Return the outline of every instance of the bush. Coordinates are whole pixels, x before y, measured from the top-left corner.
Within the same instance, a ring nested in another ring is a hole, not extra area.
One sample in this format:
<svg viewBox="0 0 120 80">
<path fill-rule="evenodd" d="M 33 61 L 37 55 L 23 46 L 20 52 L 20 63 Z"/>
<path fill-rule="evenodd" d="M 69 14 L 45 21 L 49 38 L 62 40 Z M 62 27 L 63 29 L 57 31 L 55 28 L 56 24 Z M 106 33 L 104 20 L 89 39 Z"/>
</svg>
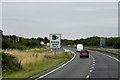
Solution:
<svg viewBox="0 0 120 80">
<path fill-rule="evenodd" d="M 7 73 L 10 72 L 16 71 L 22 68 L 21 65 L 21 64 L 16 57 L 7 53 L 2 52 L 2 68 L 3 74 L 7 72 Z"/>
<path fill-rule="evenodd" d="M 120 41 L 116 40 L 114 44 L 114 48 L 119 49 L 120 49 Z"/>
<path fill-rule="evenodd" d="M 7 40 L 2 40 L 2 49 L 12 48 L 14 46 Z"/>
<path fill-rule="evenodd" d="M 14 44 L 13 49 L 23 50 L 27 48 L 23 45 L 18 44 Z"/>
</svg>

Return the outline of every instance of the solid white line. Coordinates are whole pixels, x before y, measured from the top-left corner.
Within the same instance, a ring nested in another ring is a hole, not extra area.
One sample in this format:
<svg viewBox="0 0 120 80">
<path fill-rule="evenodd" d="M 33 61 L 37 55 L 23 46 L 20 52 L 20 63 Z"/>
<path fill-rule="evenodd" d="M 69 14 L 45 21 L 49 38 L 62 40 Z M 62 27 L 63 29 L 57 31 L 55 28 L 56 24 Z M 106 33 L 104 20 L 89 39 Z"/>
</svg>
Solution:
<svg viewBox="0 0 120 80">
<path fill-rule="evenodd" d="M 89 75 L 87 75 L 86 78 L 89 78 Z"/>
<path fill-rule="evenodd" d="M 34 80 L 37 80 L 46 76 L 50 74 L 63 67 L 72 61 L 74 61 L 72 60 L 76 57 L 76 53 L 75 53 L 72 51 L 71 51 L 74 55 L 74 57 L 70 60 L 66 62 L 66 63 L 55 69 L 41 76 Z"/>
<path fill-rule="evenodd" d="M 109 57 L 119 62 L 120 62 L 120 60 L 118 60 L 118 59 L 108 55 L 103 53 L 99 52 L 100 54 L 105 55 L 108 57 Z"/>
</svg>

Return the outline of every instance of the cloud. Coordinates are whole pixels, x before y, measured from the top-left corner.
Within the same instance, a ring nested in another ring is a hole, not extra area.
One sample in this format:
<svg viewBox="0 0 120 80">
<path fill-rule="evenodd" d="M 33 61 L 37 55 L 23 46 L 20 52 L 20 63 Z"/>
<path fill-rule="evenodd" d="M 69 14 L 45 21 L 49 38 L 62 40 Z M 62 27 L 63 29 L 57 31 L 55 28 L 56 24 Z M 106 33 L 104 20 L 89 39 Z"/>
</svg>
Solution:
<svg viewBox="0 0 120 80">
<path fill-rule="evenodd" d="M 97 3 L 3 3 L 3 24 L 4 32 L 7 34 L 11 33 L 16 34 L 22 35 L 26 37 L 27 36 L 43 36 L 43 37 L 49 34 L 50 33 L 61 33 L 64 38 L 78 38 L 81 36 L 83 37 L 97 35 L 112 36 L 116 35 L 117 31 L 117 8 L 114 7 L 118 6 L 116 4 L 106 3 Z"/>
</svg>

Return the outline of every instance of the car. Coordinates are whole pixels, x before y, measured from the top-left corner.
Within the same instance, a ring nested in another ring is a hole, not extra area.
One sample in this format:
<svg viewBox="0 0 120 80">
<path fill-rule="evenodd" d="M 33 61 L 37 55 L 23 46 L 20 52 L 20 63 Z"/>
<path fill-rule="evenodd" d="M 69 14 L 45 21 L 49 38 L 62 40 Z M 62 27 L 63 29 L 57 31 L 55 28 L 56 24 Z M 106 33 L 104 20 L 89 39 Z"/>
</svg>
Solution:
<svg viewBox="0 0 120 80">
<path fill-rule="evenodd" d="M 82 50 L 79 52 L 79 56 L 80 58 L 85 57 L 89 58 L 89 52 L 86 50 Z"/>
<path fill-rule="evenodd" d="M 83 44 L 77 44 L 77 51 L 75 52 L 81 52 L 79 51 L 83 50 Z"/>
</svg>

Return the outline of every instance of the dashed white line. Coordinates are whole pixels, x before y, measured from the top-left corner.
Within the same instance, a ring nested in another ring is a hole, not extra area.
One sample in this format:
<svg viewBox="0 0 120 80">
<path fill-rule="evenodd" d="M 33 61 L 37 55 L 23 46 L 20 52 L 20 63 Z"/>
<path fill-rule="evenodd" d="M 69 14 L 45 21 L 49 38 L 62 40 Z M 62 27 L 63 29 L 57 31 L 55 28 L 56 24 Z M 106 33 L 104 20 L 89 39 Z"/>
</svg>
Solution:
<svg viewBox="0 0 120 80">
<path fill-rule="evenodd" d="M 91 55 L 90 55 L 93 59 L 93 65 L 91 70 L 90 68 L 90 73 L 89 74 L 92 72 L 94 67 L 93 67 L 95 64 L 95 58 Z M 91 75 L 87 75 L 86 78 L 89 78 L 90 76 Z"/>
<path fill-rule="evenodd" d="M 89 71 L 92 72 L 92 70 Z"/>
<path fill-rule="evenodd" d="M 75 53 L 71 51 L 74 55 L 74 57 L 70 60 L 61 66 L 45 74 L 41 76 L 34 80 L 37 80 L 46 76 L 50 74 L 59 69 L 63 67 L 73 60 L 76 56 L 76 54 Z M 95 63 L 95 60 L 93 56 L 90 56 L 93 58 L 93 62 Z M 86 78 L 89 78 L 91 76 L 87 75 Z M 92 72 L 92 70 L 89 71 Z M 92 64 L 94 65 L 96 64 Z M 92 68 L 94 68 L 93 66 Z"/>
<path fill-rule="evenodd" d="M 87 75 L 86 78 L 89 78 L 89 75 Z"/>
</svg>

